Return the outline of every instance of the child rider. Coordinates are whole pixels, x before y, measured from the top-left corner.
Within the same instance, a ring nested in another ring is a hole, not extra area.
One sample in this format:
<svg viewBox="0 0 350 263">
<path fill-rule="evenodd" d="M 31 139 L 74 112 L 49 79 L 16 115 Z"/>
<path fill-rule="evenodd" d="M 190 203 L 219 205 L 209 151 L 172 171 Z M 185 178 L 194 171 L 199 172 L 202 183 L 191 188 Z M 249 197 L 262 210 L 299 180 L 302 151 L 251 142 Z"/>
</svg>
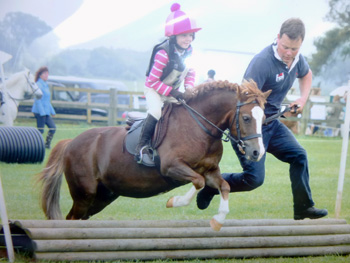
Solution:
<svg viewBox="0 0 350 263">
<path fill-rule="evenodd" d="M 195 70 L 186 68 L 184 61 L 192 52 L 191 44 L 195 37 L 195 33 L 201 29 L 197 27 L 195 21 L 189 18 L 184 12 L 180 10 L 180 4 L 174 3 L 171 7 L 171 13 L 166 20 L 165 31 L 166 40 L 154 47 L 146 75 L 145 87 L 144 91 L 148 108 L 147 115 L 142 128 L 140 138 L 136 150 L 136 161 L 141 162 L 143 152 L 148 146 L 154 132 L 157 123 L 161 116 L 161 111 L 165 101 L 177 102 L 176 100 L 184 99 L 183 93 L 179 90 L 180 84 L 184 81 L 184 89 L 193 88 L 195 80 Z"/>
</svg>

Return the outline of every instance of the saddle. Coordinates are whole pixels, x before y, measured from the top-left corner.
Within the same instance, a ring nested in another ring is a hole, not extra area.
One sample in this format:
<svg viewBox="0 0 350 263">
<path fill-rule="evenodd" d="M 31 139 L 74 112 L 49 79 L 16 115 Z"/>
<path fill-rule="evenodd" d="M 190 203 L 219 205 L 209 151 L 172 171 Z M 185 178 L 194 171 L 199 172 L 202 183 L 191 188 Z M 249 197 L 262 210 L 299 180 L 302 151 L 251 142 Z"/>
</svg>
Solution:
<svg viewBox="0 0 350 263">
<path fill-rule="evenodd" d="M 160 158 L 158 154 L 157 149 L 161 144 L 165 136 L 167 130 L 168 124 L 168 118 L 172 110 L 173 103 L 165 102 L 162 111 L 162 115 L 157 124 L 155 130 L 153 137 L 149 146 L 145 150 L 146 154 L 143 154 L 141 160 L 141 164 L 150 167 L 155 167 L 160 168 Z M 125 148 L 129 153 L 133 155 L 137 155 L 136 151 L 136 147 L 140 138 L 141 130 L 146 116 L 139 113 L 132 113 L 128 114 L 128 118 L 126 122 L 128 126 L 126 128 L 128 131 L 124 143 Z"/>
</svg>

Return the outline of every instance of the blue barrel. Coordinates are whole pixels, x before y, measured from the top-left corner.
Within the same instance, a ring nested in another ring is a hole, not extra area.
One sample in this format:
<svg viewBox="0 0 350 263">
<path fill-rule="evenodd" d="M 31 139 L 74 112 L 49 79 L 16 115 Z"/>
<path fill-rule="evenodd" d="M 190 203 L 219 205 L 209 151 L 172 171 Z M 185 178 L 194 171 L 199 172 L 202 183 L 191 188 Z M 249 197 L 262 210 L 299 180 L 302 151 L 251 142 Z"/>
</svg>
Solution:
<svg viewBox="0 0 350 263">
<path fill-rule="evenodd" d="M 0 162 L 13 163 L 39 163 L 43 161 L 45 156 L 45 149 L 43 137 L 41 133 L 36 128 L 32 127 L 0 127 Z"/>
</svg>

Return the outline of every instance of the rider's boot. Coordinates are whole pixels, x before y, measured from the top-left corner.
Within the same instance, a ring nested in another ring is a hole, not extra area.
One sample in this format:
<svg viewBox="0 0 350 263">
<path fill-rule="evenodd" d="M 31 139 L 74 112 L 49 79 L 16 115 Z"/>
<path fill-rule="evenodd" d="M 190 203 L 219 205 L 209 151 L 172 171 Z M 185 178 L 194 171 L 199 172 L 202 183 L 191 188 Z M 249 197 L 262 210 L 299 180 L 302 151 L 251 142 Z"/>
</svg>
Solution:
<svg viewBox="0 0 350 263">
<path fill-rule="evenodd" d="M 139 141 L 136 147 L 136 151 L 135 160 L 136 158 L 137 162 L 141 162 L 142 156 L 142 152 L 146 145 L 147 147 L 149 143 L 150 142 L 156 126 L 158 120 L 155 118 L 150 114 L 148 114 L 147 117 L 144 122 L 143 125 L 141 132 Z"/>
<path fill-rule="evenodd" d="M 50 149 L 51 147 L 51 142 L 54 135 L 54 134 L 49 132 L 46 138 L 45 148 Z"/>
</svg>

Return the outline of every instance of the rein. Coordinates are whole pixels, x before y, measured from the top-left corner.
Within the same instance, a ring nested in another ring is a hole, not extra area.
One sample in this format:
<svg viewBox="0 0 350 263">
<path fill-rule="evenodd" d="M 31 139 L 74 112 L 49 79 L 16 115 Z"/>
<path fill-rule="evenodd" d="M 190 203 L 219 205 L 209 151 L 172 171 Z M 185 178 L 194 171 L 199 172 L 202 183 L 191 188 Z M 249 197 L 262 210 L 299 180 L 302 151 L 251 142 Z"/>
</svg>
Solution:
<svg viewBox="0 0 350 263">
<path fill-rule="evenodd" d="M 277 113 L 265 119 L 265 120 L 263 124 L 266 125 L 270 123 L 272 121 L 279 118 L 279 117 L 283 117 L 284 113 L 289 112 L 293 111 L 292 110 L 296 111 L 300 106 L 301 105 L 293 105 L 291 108 L 289 105 L 285 105 L 285 108 L 282 112 L 281 110 Z"/>
<path fill-rule="evenodd" d="M 221 129 L 198 112 L 187 104 L 184 100 L 179 100 L 181 103 L 195 120 L 200 127 L 209 135 L 217 139 L 221 139 L 223 134 L 224 136 L 225 134 L 226 138 L 221 140 L 228 142 L 230 138 L 231 139 L 235 140 L 234 139 L 232 136 Z M 221 135 L 218 136 L 211 133 L 209 129 L 206 128 L 198 119 L 196 115 L 197 115 L 213 127 L 214 127 L 221 132 Z"/>
<path fill-rule="evenodd" d="M 236 108 L 236 113 L 234 118 L 233 119 L 229 129 L 233 126 L 234 121 L 236 118 L 236 121 L 237 139 L 233 137 L 233 135 L 224 131 L 217 126 L 191 107 L 183 100 L 179 100 L 180 102 L 186 109 L 195 120 L 200 127 L 209 135 L 217 139 L 221 139 L 226 143 L 230 140 L 236 143 L 239 149 L 242 154 L 245 154 L 245 150 L 244 152 L 245 146 L 244 141 L 249 140 L 255 138 L 262 137 L 262 135 L 260 134 L 255 134 L 244 137 L 241 137 L 241 133 L 239 123 L 239 116 L 240 108 L 245 105 L 254 103 L 258 103 L 257 102 L 256 100 L 248 103 L 244 103 L 238 102 Z M 215 135 L 210 132 L 199 120 L 196 115 L 197 115 L 213 127 L 217 129 L 221 134 L 220 136 Z M 225 134 L 226 138 L 222 139 L 222 136 Z"/>
</svg>

